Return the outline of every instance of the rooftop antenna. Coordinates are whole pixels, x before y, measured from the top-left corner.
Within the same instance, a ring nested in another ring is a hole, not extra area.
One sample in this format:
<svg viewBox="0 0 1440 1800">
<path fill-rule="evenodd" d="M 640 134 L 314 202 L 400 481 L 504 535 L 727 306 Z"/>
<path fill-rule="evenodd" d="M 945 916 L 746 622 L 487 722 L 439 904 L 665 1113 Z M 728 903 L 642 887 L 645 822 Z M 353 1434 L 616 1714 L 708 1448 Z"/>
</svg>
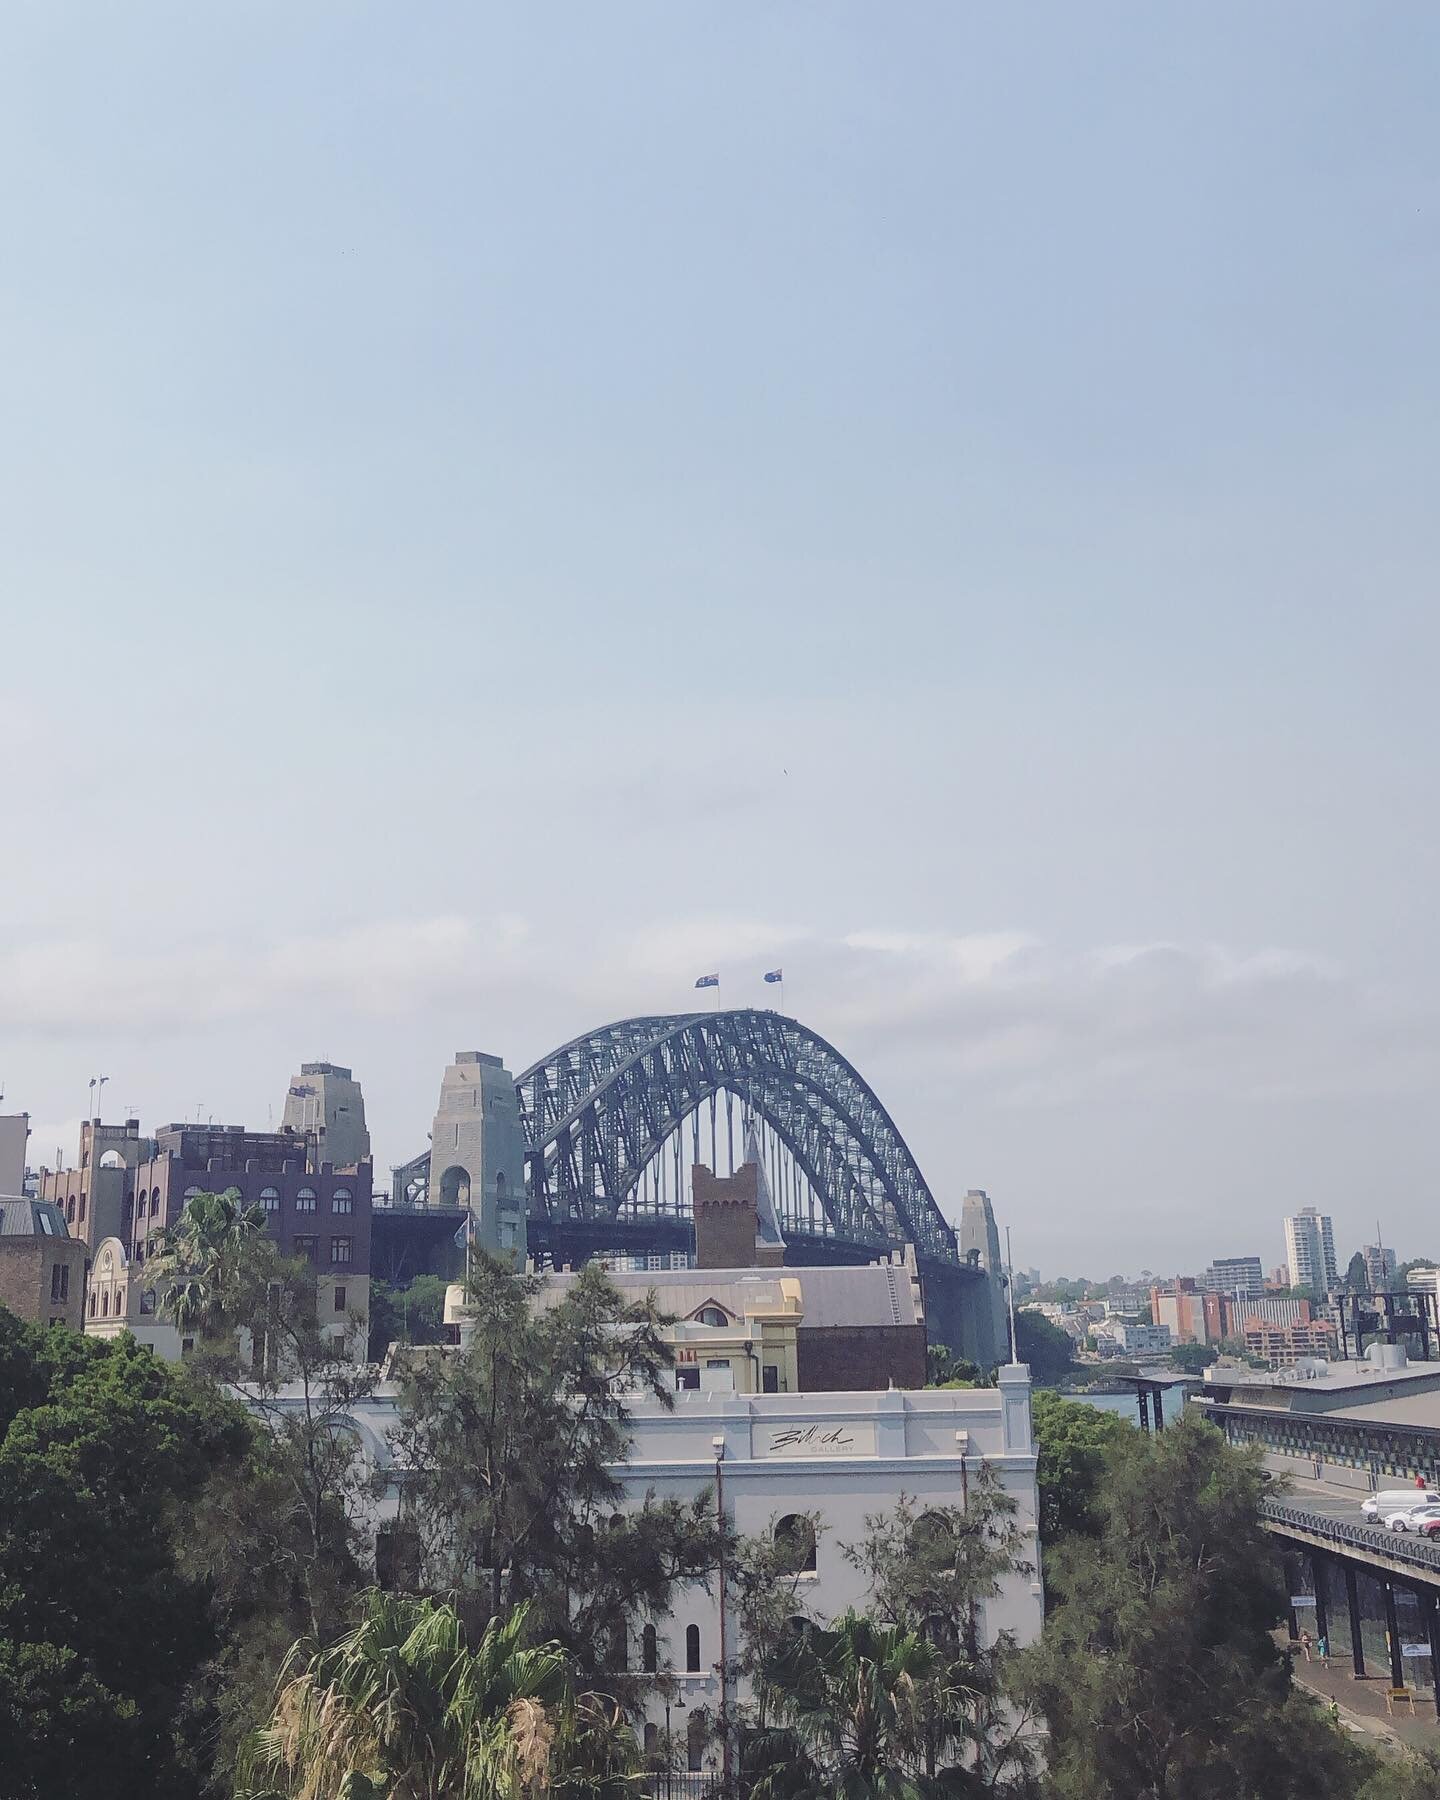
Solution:
<svg viewBox="0 0 1440 1800">
<path fill-rule="evenodd" d="M 1012 1362 L 1018 1361 L 1018 1348 L 1016 1336 L 1014 1298 L 1013 1266 L 1011 1254 L 1011 1230 L 1007 1224 L 1006 1231 L 1006 1269 L 1011 1358 Z"/>
</svg>

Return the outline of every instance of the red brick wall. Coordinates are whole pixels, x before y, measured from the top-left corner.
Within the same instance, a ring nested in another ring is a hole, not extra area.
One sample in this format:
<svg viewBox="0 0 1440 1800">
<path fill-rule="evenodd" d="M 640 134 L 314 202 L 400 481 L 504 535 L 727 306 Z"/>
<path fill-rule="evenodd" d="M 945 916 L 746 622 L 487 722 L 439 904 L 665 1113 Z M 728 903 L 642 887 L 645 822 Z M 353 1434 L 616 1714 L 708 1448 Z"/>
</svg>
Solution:
<svg viewBox="0 0 1440 1800">
<path fill-rule="evenodd" d="M 696 1237 L 696 1267 L 703 1269 L 755 1267 L 757 1262 L 758 1196 L 758 1166 L 747 1162 L 731 1177 L 721 1178 L 699 1163 L 692 1168 L 692 1206 Z"/>
<path fill-rule="evenodd" d="M 893 1382 L 897 1388 L 922 1388 L 926 1378 L 926 1335 L 924 1325 L 807 1328 L 802 1324 L 797 1334 L 797 1359 L 800 1391 L 804 1392 L 885 1390 Z"/>
</svg>

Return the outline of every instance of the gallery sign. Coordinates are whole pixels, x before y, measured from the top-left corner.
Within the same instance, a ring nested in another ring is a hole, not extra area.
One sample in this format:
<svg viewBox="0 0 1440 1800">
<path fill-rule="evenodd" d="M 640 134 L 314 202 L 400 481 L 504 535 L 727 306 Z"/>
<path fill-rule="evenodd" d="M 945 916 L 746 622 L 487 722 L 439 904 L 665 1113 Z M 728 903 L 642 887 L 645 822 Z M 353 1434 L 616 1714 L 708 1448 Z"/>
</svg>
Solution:
<svg viewBox="0 0 1440 1800">
<path fill-rule="evenodd" d="M 768 1425 L 757 1427 L 757 1454 L 762 1457 L 797 1458 L 865 1456 L 876 1454 L 876 1429 L 872 1422 L 830 1424 L 825 1421 L 791 1426 Z"/>
</svg>

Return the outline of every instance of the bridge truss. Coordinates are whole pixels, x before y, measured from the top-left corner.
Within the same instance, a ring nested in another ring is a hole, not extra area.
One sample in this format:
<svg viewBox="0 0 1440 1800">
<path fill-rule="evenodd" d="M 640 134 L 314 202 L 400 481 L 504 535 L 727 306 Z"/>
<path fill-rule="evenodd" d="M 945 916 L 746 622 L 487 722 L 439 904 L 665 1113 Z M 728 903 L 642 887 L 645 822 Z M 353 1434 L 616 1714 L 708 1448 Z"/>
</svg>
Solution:
<svg viewBox="0 0 1440 1800">
<path fill-rule="evenodd" d="M 888 1112 L 854 1067 L 815 1032 L 777 1013 L 757 1009 L 623 1019 L 576 1038 L 521 1073 L 516 1084 L 527 1142 L 527 1193 L 532 1243 L 676 1242 L 676 1227 L 688 1237 L 688 1165 L 706 1159 L 718 1171 L 758 1145 L 787 1241 L 835 1256 L 867 1259 L 908 1242 L 928 1262 L 961 1266 L 956 1239 Z"/>
</svg>

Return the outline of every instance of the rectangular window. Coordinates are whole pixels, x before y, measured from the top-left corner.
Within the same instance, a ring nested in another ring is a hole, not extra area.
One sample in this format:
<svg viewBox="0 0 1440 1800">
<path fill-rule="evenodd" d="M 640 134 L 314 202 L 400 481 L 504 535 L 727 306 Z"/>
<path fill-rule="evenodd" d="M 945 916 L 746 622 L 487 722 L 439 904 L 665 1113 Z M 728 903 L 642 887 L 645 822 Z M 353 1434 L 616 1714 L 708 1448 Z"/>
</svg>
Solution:
<svg viewBox="0 0 1440 1800">
<path fill-rule="evenodd" d="M 346 1288 L 343 1284 L 334 1286 L 334 1311 L 341 1314 L 346 1310 L 347 1296 Z"/>
<path fill-rule="evenodd" d="M 52 1269 L 51 1300 L 54 1305 L 68 1300 L 69 1280 L 69 1266 L 64 1264 L 57 1264 Z"/>
<path fill-rule="evenodd" d="M 295 1237 L 293 1243 L 295 1256 L 307 1258 L 313 1264 L 317 1259 L 318 1241 L 315 1236 L 300 1235 Z"/>
<path fill-rule="evenodd" d="M 349 1264 L 351 1256 L 352 1239 L 348 1236 L 335 1236 L 330 1239 L 330 1264 Z"/>
<path fill-rule="evenodd" d="M 675 1373 L 675 1383 L 677 1391 L 688 1390 L 698 1390 L 700 1383 L 700 1373 L 697 1366 L 676 1368 Z"/>
</svg>

